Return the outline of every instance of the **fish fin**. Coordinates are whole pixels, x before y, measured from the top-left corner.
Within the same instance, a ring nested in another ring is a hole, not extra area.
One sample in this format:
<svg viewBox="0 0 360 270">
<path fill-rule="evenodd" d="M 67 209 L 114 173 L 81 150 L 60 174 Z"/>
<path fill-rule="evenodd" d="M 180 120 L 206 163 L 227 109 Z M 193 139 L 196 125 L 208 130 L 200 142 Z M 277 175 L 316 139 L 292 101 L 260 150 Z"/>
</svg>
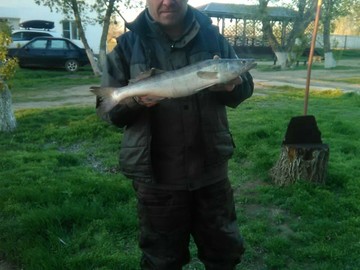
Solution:
<svg viewBox="0 0 360 270">
<path fill-rule="evenodd" d="M 116 106 L 118 102 L 113 98 L 112 97 L 115 88 L 109 87 L 102 87 L 92 86 L 91 88 L 90 86 L 90 91 L 100 98 L 101 101 L 99 107 L 98 105 L 97 109 L 100 114 L 103 114 L 109 112 L 112 108 Z"/>
<path fill-rule="evenodd" d="M 105 87 L 91 86 L 90 89 L 91 92 L 97 96 L 103 98 L 107 98 L 111 96 L 115 89 L 116 88 L 109 87 Z"/>
<path fill-rule="evenodd" d="M 135 83 L 137 82 L 151 77 L 165 72 L 165 71 L 154 68 L 151 68 L 150 70 L 140 73 L 136 78 L 132 79 L 129 80 L 129 83 Z"/>
<path fill-rule="evenodd" d="M 212 72 L 202 71 L 198 71 L 197 74 L 198 77 L 204 79 L 217 79 L 218 77 L 218 72 Z"/>
</svg>

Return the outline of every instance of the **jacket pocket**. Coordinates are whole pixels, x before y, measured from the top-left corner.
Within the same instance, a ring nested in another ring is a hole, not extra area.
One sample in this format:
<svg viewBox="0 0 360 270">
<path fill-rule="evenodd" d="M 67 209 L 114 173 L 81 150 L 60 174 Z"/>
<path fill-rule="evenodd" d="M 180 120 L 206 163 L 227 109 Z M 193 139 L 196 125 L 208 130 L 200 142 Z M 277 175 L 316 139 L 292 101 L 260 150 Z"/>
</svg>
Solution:
<svg viewBox="0 0 360 270">
<path fill-rule="evenodd" d="M 225 161 L 231 157 L 234 151 L 234 143 L 231 134 L 227 131 L 222 131 L 220 132 L 216 132 L 209 136 L 206 136 L 205 140 L 206 146 L 205 152 L 206 154 L 206 163 L 209 164 L 219 163 Z"/>
</svg>

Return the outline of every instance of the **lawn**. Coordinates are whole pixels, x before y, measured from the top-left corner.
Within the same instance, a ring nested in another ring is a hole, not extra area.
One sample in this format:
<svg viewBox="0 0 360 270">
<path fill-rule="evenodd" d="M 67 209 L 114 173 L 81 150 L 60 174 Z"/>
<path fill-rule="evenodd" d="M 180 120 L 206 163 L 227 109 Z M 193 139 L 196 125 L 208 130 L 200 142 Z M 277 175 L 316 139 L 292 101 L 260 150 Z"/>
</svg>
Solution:
<svg viewBox="0 0 360 270">
<path fill-rule="evenodd" d="M 140 252 L 137 246 L 137 229 L 136 204 L 130 182 L 118 173 L 117 156 L 122 133 L 119 129 L 108 125 L 97 118 L 93 107 L 66 106 L 47 109 L 25 109 L 16 111 L 18 127 L 14 133 L 0 133 L 0 257 L 21 269 L 30 270 L 53 269 L 104 269 L 137 270 Z M 239 226 L 246 242 L 246 253 L 238 270 L 287 269 L 312 269 L 317 270 L 360 269 L 360 140 L 360 95 L 352 93 L 344 94 L 338 91 L 310 92 L 309 114 L 315 115 L 324 143 L 329 144 L 330 152 L 326 183 L 322 185 L 300 181 L 291 186 L 281 187 L 274 185 L 267 174 L 280 155 L 281 144 L 291 117 L 301 115 L 304 90 L 286 87 L 257 90 L 254 96 L 236 109 L 229 110 L 229 123 L 237 147 L 230 163 L 230 178 L 234 188 Z M 204 269 L 196 258 L 196 249 L 192 243 L 191 250 L 194 259 L 186 270 Z M 38 81 L 41 89 L 49 89 L 49 75 Z M 94 83 L 92 75 L 81 74 L 82 84 Z M 63 81 L 59 78 L 53 91 L 59 91 Z M 23 86 L 17 95 L 28 88 Z"/>
</svg>

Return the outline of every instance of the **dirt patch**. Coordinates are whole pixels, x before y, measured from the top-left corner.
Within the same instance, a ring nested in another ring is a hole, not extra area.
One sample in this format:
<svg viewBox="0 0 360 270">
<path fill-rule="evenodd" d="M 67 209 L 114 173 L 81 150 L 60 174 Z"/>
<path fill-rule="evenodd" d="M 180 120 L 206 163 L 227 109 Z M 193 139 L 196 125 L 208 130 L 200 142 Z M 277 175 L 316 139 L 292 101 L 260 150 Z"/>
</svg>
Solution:
<svg viewBox="0 0 360 270">
<path fill-rule="evenodd" d="M 41 94 L 29 97 L 28 101 L 24 102 L 14 102 L 13 105 L 15 110 L 19 109 L 36 108 L 47 108 L 61 106 L 79 106 L 77 105 L 87 106 L 91 105 L 95 106 L 96 99 L 94 95 L 89 91 L 91 85 L 82 85 L 65 89 L 60 92 L 49 91 Z"/>
<path fill-rule="evenodd" d="M 2 260 L 0 260 L 0 270 L 12 270 L 17 269 L 8 263 Z"/>
</svg>

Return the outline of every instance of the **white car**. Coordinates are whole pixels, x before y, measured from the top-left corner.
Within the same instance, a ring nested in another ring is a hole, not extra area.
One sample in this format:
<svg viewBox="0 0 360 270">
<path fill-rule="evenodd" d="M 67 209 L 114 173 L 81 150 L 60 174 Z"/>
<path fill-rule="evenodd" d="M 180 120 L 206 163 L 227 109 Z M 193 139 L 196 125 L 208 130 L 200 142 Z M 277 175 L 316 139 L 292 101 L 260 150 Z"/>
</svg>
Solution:
<svg viewBox="0 0 360 270">
<path fill-rule="evenodd" d="M 12 42 L 9 46 L 9 48 L 19 48 L 31 40 L 36 37 L 62 37 L 62 35 L 54 31 L 49 30 L 25 29 L 19 29 L 21 30 L 16 30 L 12 32 L 11 36 L 12 40 Z"/>
</svg>

